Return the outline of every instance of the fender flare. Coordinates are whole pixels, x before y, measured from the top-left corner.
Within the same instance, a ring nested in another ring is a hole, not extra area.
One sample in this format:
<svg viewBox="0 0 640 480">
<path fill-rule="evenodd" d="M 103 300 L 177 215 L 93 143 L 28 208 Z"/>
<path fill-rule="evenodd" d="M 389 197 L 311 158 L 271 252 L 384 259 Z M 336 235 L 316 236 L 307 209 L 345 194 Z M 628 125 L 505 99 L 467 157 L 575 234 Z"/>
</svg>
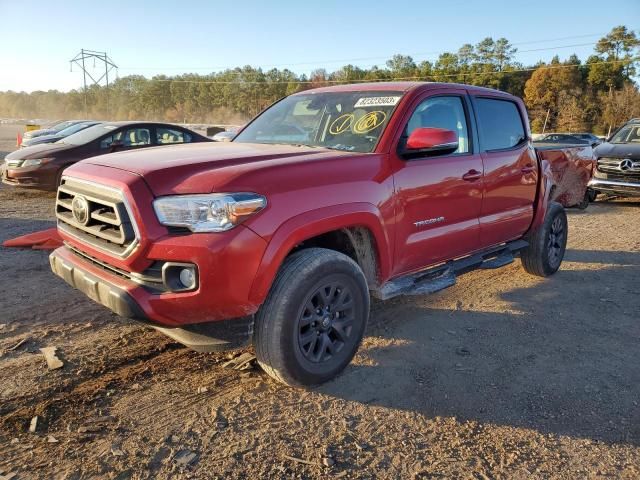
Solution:
<svg viewBox="0 0 640 480">
<path fill-rule="evenodd" d="M 249 301 L 258 305 L 263 303 L 269 291 L 277 273 L 285 258 L 295 246 L 308 239 L 328 232 L 350 227 L 365 227 L 370 231 L 376 244 L 376 257 L 378 264 L 378 275 L 380 280 L 388 277 L 390 269 L 390 261 L 392 253 L 390 240 L 384 228 L 381 215 L 377 207 L 371 203 L 359 203 L 343 204 L 312 210 L 296 216 L 288 220 L 277 229 L 269 241 L 259 266 L 249 294 Z"/>
</svg>

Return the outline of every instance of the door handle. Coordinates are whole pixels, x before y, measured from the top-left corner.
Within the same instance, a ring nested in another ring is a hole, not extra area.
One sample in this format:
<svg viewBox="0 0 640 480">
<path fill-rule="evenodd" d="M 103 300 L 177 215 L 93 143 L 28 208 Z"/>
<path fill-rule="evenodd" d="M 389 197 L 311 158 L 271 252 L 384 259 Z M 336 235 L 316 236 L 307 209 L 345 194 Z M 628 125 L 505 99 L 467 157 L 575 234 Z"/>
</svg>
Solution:
<svg viewBox="0 0 640 480">
<path fill-rule="evenodd" d="M 524 173 L 531 173 L 535 171 L 537 169 L 533 166 L 531 165 L 527 165 L 521 169 L 521 172 Z"/>
<path fill-rule="evenodd" d="M 482 177 L 482 173 L 474 169 L 473 169 L 465 173 L 462 177 L 462 179 L 466 181 L 474 181 L 479 179 Z"/>
</svg>

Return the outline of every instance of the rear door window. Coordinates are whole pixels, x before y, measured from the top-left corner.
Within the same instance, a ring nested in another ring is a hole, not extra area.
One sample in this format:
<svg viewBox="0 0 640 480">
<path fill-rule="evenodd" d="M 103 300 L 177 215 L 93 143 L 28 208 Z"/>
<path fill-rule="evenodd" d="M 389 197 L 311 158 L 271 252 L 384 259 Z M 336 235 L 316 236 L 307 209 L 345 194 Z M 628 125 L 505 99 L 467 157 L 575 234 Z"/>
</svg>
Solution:
<svg viewBox="0 0 640 480">
<path fill-rule="evenodd" d="M 180 130 L 167 128 L 163 127 L 156 127 L 156 131 L 157 143 L 160 144 L 188 143 L 191 141 L 191 136 L 187 133 Z"/>
<path fill-rule="evenodd" d="M 476 98 L 476 104 L 478 116 L 478 128 L 482 147 L 485 151 L 508 149 L 515 147 L 526 139 L 524 125 L 517 105 L 512 101 L 487 98 Z"/>
<path fill-rule="evenodd" d="M 125 148 L 130 147 L 137 147 L 146 146 L 151 144 L 151 137 L 150 130 L 145 127 L 138 127 L 136 128 L 132 128 L 125 131 L 122 137 L 122 143 Z"/>
</svg>

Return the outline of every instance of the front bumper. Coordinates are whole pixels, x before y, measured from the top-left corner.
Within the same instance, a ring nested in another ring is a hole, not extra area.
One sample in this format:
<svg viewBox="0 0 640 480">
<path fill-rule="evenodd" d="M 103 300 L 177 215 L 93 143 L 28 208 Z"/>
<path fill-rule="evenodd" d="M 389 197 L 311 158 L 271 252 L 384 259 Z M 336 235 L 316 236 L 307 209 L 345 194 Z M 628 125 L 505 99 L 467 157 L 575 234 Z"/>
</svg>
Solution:
<svg viewBox="0 0 640 480">
<path fill-rule="evenodd" d="M 161 237 L 137 250 L 136 254 L 145 266 L 139 268 L 126 265 L 107 255 L 99 255 L 88 252 L 83 243 L 63 235 L 66 245 L 54 251 L 52 255 L 108 285 L 123 291 L 131 297 L 149 320 L 161 326 L 174 327 L 247 316 L 256 312 L 259 306 L 249 301 L 250 291 L 266 247 L 266 241 L 246 227 L 239 226 L 224 233 L 200 234 L 174 234 Z M 196 266 L 198 274 L 198 288 L 191 291 L 159 291 L 140 281 L 140 277 L 148 277 L 149 270 L 159 262 L 189 263 Z M 88 296 L 103 304 L 98 297 Z M 80 251 L 80 255 L 72 250 Z"/>
<path fill-rule="evenodd" d="M 51 165 L 47 165 L 23 168 L 11 168 L 5 164 L 1 172 L 2 178 L 2 182 L 8 185 L 27 188 L 31 188 L 47 190 L 55 190 L 57 186 L 56 182 L 58 170 L 57 166 Z"/>
<path fill-rule="evenodd" d="M 147 320 L 147 316 L 129 293 L 124 282 L 110 282 L 91 272 L 88 268 L 75 260 L 65 246 L 53 251 L 49 258 L 52 271 L 70 285 L 83 293 L 96 302 L 105 306 L 120 316 L 140 320 Z"/>
<path fill-rule="evenodd" d="M 111 273 L 74 253 L 68 247 L 61 247 L 52 252 L 49 258 L 52 271 L 70 285 L 83 293 L 96 302 L 106 307 L 120 316 L 144 323 L 190 348 L 197 351 L 220 351 L 242 347 L 250 343 L 253 333 L 253 318 L 250 314 L 237 318 L 176 326 L 169 326 L 159 323 L 152 318 L 157 313 L 153 310 L 145 311 L 150 305 L 150 301 L 141 301 L 141 297 L 154 295 L 136 283 L 115 273 Z M 176 306 L 175 295 L 169 301 L 173 310 Z M 158 303 L 152 308 L 159 309 Z M 155 294 L 156 298 L 163 296 Z"/>
<path fill-rule="evenodd" d="M 589 181 L 588 187 L 599 192 L 609 193 L 624 196 L 640 196 L 640 183 L 626 182 L 624 181 L 594 178 Z"/>
</svg>

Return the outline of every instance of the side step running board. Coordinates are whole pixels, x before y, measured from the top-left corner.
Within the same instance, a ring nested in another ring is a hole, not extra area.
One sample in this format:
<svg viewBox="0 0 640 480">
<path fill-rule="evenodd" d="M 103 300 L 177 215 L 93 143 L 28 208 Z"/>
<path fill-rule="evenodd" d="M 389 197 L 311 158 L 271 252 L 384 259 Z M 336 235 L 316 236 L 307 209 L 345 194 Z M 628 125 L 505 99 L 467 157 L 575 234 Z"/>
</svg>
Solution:
<svg viewBox="0 0 640 480">
<path fill-rule="evenodd" d="M 450 261 L 438 266 L 412 274 L 396 278 L 386 283 L 379 288 L 371 291 L 377 299 L 386 300 L 401 295 L 420 295 L 433 293 L 456 284 L 456 275 L 465 273 L 479 268 L 486 269 L 492 269 L 499 268 L 513 262 L 515 253 L 529 245 L 525 240 L 516 240 L 477 254 Z"/>
</svg>

